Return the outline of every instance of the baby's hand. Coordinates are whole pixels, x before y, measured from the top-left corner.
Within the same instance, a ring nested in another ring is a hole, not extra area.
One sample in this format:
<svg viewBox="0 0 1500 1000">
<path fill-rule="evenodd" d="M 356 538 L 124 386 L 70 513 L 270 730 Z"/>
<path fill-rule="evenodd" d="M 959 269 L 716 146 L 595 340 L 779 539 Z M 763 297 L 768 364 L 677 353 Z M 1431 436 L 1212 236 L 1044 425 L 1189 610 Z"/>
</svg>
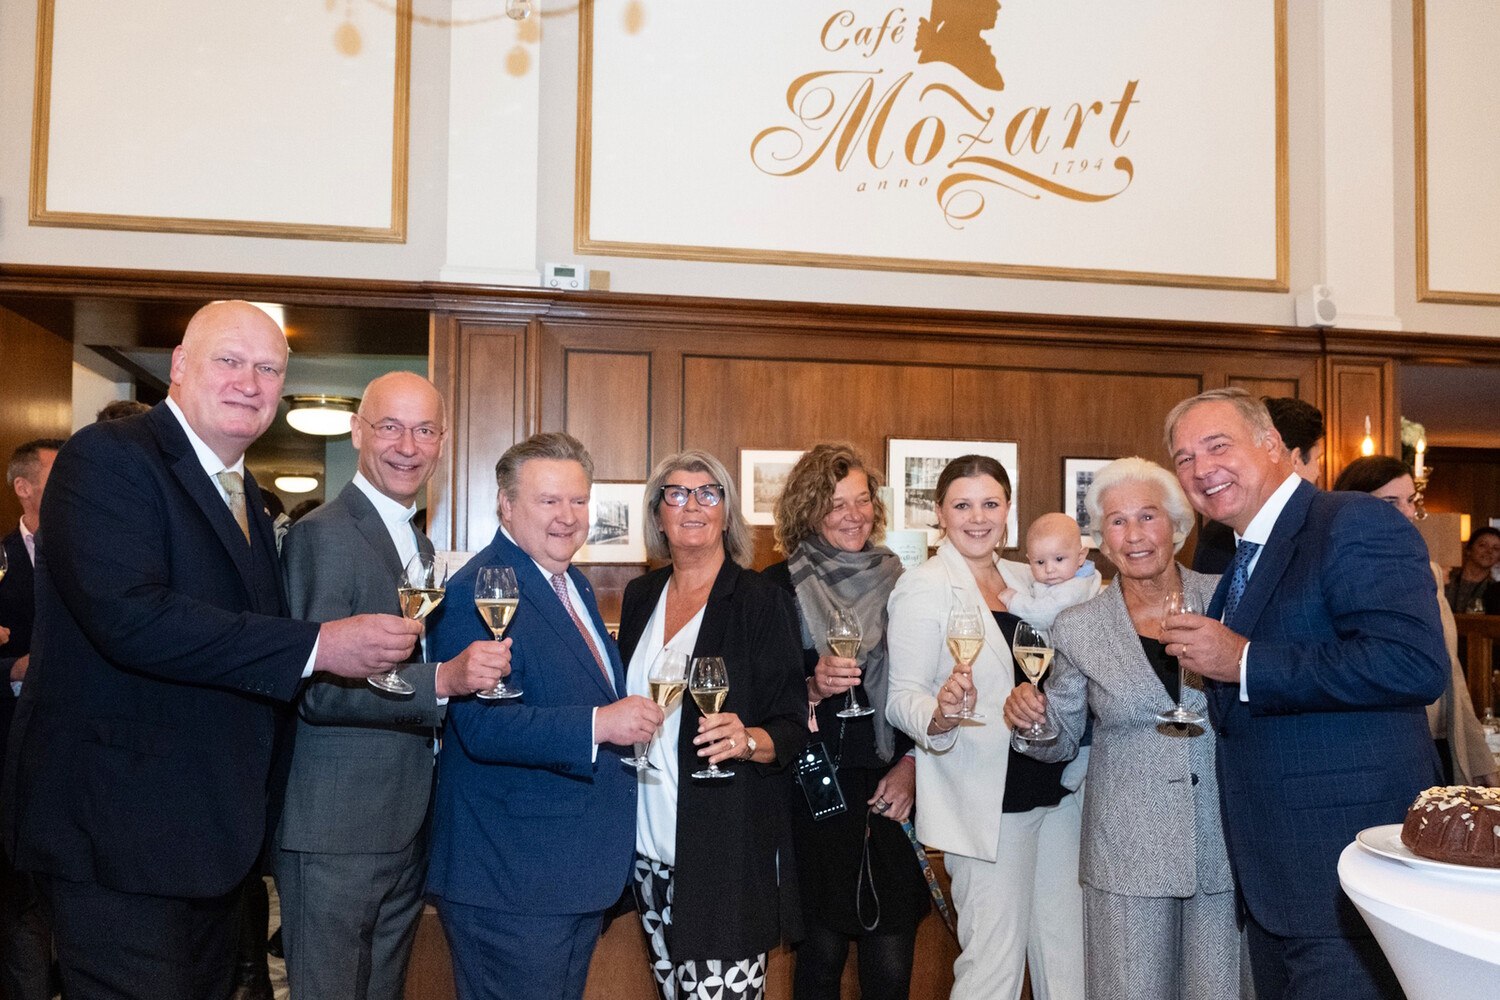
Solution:
<svg viewBox="0 0 1500 1000">
<path fill-rule="evenodd" d="M 999 593 L 999 599 L 1008 606 L 1016 594 L 1016 589 L 1007 587 L 1007 588 Z"/>
</svg>

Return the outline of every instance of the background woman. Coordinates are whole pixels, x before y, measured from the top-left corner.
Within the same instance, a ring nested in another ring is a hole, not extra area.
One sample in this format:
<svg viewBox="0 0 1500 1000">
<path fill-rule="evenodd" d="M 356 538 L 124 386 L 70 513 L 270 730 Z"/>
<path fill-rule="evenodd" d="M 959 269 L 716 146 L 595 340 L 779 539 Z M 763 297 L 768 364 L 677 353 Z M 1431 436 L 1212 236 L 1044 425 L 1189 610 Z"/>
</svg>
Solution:
<svg viewBox="0 0 1500 1000">
<path fill-rule="evenodd" d="M 654 974 L 663 1000 L 763 997 L 768 953 L 783 936 L 795 939 L 800 932 L 783 769 L 806 741 L 806 703 L 794 610 L 784 592 L 744 566 L 753 550 L 732 479 L 717 458 L 702 451 L 685 451 L 662 460 L 647 483 L 644 534 L 649 556 L 672 563 L 631 581 L 624 594 L 619 639 L 630 694 L 647 694 L 649 671 L 664 648 L 725 659 L 730 687 L 721 712 L 705 717 L 687 695 L 667 714 L 650 755 L 658 770 L 642 772 L 638 800 L 635 896 L 652 953 Z M 689 775 L 710 762 L 731 766 L 733 779 L 695 782 Z"/>
<path fill-rule="evenodd" d="M 1089 787 L 1083 810 L 1082 877 L 1087 994 L 1090 999 L 1233 1000 L 1240 995 L 1240 952 L 1232 882 L 1220 817 L 1213 734 L 1202 728 L 1159 724 L 1155 715 L 1172 707 L 1180 689 L 1177 666 L 1160 639 L 1168 595 L 1181 591 L 1206 608 L 1219 579 L 1182 568 L 1174 558 L 1193 526 L 1193 514 L 1174 474 L 1140 457 L 1115 460 L 1097 473 L 1085 499 L 1095 541 L 1119 571 L 1114 583 L 1098 596 L 1059 615 L 1051 634 L 1057 653 L 1045 696 L 1029 684 L 1018 685 L 1006 704 L 1006 723 L 1018 727 L 1049 718 L 1061 734 L 1054 743 L 1024 745 L 1028 754 L 1048 761 L 1074 755 L 1090 714 L 1094 717 Z M 1182 692 L 1184 706 L 1206 717 L 1207 700 L 1196 686 Z"/>
<path fill-rule="evenodd" d="M 1033 995 L 1040 1000 L 1080 1000 L 1084 997 L 1081 894 L 1078 883 L 1079 797 L 1062 784 L 1063 763 L 1042 763 L 1014 752 L 1001 716 L 1004 700 L 1022 675 L 1009 650 L 1017 621 L 997 595 L 1008 587 L 1029 587 L 1029 571 L 1023 564 L 999 560 L 1011 501 L 1009 477 L 997 461 L 973 454 L 952 460 L 940 474 L 935 491 L 938 524 L 945 536 L 935 556 L 901 577 L 890 599 L 887 638 L 890 655 L 888 719 L 917 742 L 917 780 L 923 796 L 916 829 L 923 843 L 944 850 L 957 911 L 961 953 L 955 964 L 954 1000 L 1005 1000 L 1019 996 L 1025 966 L 1029 963 Z M 955 608 L 981 611 L 986 641 L 970 673 L 956 672 L 946 646 L 947 618 Z M 965 694 L 977 694 L 977 709 L 985 719 L 961 724 L 954 717 Z"/>
<path fill-rule="evenodd" d="M 1493 579 L 1492 573 L 1500 558 L 1500 530 L 1486 526 L 1474 530 L 1465 546 L 1463 563 L 1450 574 L 1445 592 L 1450 608 L 1456 613 L 1477 613 L 1500 614 L 1500 584 Z"/>
<path fill-rule="evenodd" d="M 834 760 L 847 811 L 815 821 L 800 791 L 793 789 L 791 809 L 806 934 L 797 951 L 795 994 L 798 999 L 838 998 L 850 940 L 857 939 L 861 996 L 904 1000 L 908 997 L 917 925 L 930 907 L 927 887 L 909 842 L 899 825 L 910 816 L 915 793 L 915 761 L 907 755 L 913 742 L 886 720 L 888 669 L 886 638 L 887 600 L 902 570 L 896 555 L 876 542 L 884 535 L 886 511 L 877 494 L 881 482 L 849 444 L 819 444 L 804 454 L 791 471 L 776 506 L 776 538 L 788 560 L 769 566 L 763 573 L 796 597 L 800 615 L 810 723 Z M 825 638 L 832 609 L 852 610 L 861 625 L 862 644 L 858 658 L 839 658 L 830 652 Z M 875 712 L 861 718 L 838 718 L 851 688 Z"/>
<path fill-rule="evenodd" d="M 1486 744 L 1483 729 L 1476 715 L 1459 655 L 1456 623 L 1443 591 L 1443 570 L 1437 563 L 1432 563 L 1440 615 L 1451 667 L 1450 682 L 1442 697 L 1427 709 L 1430 729 L 1438 749 L 1447 783 L 1500 785 L 1500 769 Z M 1369 456 L 1354 460 L 1340 474 L 1334 485 L 1334 490 L 1368 492 L 1393 505 L 1411 521 L 1416 519 L 1416 489 L 1410 470 L 1401 460 L 1388 456 Z"/>
</svg>

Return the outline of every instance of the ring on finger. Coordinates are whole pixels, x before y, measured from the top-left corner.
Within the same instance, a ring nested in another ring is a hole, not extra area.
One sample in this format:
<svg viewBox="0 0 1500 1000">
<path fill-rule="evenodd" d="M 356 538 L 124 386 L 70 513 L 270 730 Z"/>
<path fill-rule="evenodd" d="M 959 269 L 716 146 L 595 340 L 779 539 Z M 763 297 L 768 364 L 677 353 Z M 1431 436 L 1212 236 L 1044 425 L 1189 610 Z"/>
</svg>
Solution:
<svg viewBox="0 0 1500 1000">
<path fill-rule="evenodd" d="M 730 749 L 735 749 L 737 745 L 736 740 L 732 737 L 728 738 L 728 742 Z"/>
</svg>

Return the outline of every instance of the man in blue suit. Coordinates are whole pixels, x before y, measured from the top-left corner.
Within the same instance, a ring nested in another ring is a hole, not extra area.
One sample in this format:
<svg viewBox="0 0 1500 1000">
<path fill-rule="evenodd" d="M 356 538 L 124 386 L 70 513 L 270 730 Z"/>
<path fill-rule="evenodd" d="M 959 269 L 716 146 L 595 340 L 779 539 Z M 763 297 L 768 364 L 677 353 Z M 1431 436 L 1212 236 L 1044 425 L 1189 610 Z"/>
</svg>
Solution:
<svg viewBox="0 0 1500 1000">
<path fill-rule="evenodd" d="M 254 480 L 244 470 L 244 452 L 274 420 L 289 358 L 285 337 L 269 316 L 247 302 L 218 302 L 195 313 L 172 357 L 169 399 L 146 414 L 84 427 L 58 452 L 42 503 L 43 538 L 37 549 L 35 630 L 14 743 L 14 810 L 7 818 L 17 869 L 36 873 L 52 911 L 55 941 L 67 995 L 92 998 L 224 998 L 231 989 L 236 890 L 261 856 L 275 784 L 279 721 L 313 669 L 362 678 L 406 660 L 420 627 L 395 615 L 368 615 L 320 624 L 287 619 L 272 529 Z"/>
<path fill-rule="evenodd" d="M 1323 493 L 1298 477 L 1263 404 L 1239 389 L 1209 391 L 1179 404 L 1167 418 L 1167 440 L 1180 482 L 1199 513 L 1233 527 L 1238 549 L 1207 613 L 1169 618 L 1164 638 L 1186 668 L 1207 678 L 1210 713 L 1215 730 L 1225 832 L 1245 916 L 1258 1000 L 1401 997 L 1399 985 L 1364 923 L 1340 889 L 1336 867 L 1339 854 L 1363 828 L 1401 821 L 1417 792 L 1441 780 L 1424 710 L 1445 689 L 1446 654 L 1425 546 L 1416 530 L 1390 506 L 1365 493 Z"/>
<path fill-rule="evenodd" d="M 512 643 L 509 685 L 522 691 L 520 698 L 504 701 L 453 700 L 448 707 L 446 735 L 440 757 L 428 891 L 436 902 L 450 946 L 459 1000 L 581 998 L 605 911 L 619 899 L 629 879 L 634 843 L 637 774 L 621 762 L 633 743 L 649 741 L 663 717 L 650 699 L 626 695 L 623 664 L 598 612 L 590 584 L 570 561 L 587 538 L 593 461 L 579 441 L 561 432 L 534 435 L 507 450 L 496 466 L 501 527 L 490 544 L 449 581 L 445 602 L 429 624 L 429 659 L 445 661 L 488 633 L 472 606 L 479 568 L 510 565 L 519 583 L 519 605 L 506 636 Z"/>
</svg>

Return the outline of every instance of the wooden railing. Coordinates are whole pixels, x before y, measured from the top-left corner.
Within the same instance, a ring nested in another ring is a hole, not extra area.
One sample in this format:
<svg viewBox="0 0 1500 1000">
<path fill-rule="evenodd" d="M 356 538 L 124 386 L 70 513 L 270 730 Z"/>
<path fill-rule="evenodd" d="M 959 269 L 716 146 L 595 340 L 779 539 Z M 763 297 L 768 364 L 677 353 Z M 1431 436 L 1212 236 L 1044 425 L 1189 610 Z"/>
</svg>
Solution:
<svg viewBox="0 0 1500 1000">
<path fill-rule="evenodd" d="M 1500 636 L 1500 616 L 1480 614 L 1456 614 L 1455 619 L 1461 644 L 1466 650 L 1466 663 L 1467 679 L 1476 712 L 1483 718 L 1487 709 L 1492 711 L 1496 708 L 1494 700 L 1496 688 L 1494 651 Z"/>
</svg>

